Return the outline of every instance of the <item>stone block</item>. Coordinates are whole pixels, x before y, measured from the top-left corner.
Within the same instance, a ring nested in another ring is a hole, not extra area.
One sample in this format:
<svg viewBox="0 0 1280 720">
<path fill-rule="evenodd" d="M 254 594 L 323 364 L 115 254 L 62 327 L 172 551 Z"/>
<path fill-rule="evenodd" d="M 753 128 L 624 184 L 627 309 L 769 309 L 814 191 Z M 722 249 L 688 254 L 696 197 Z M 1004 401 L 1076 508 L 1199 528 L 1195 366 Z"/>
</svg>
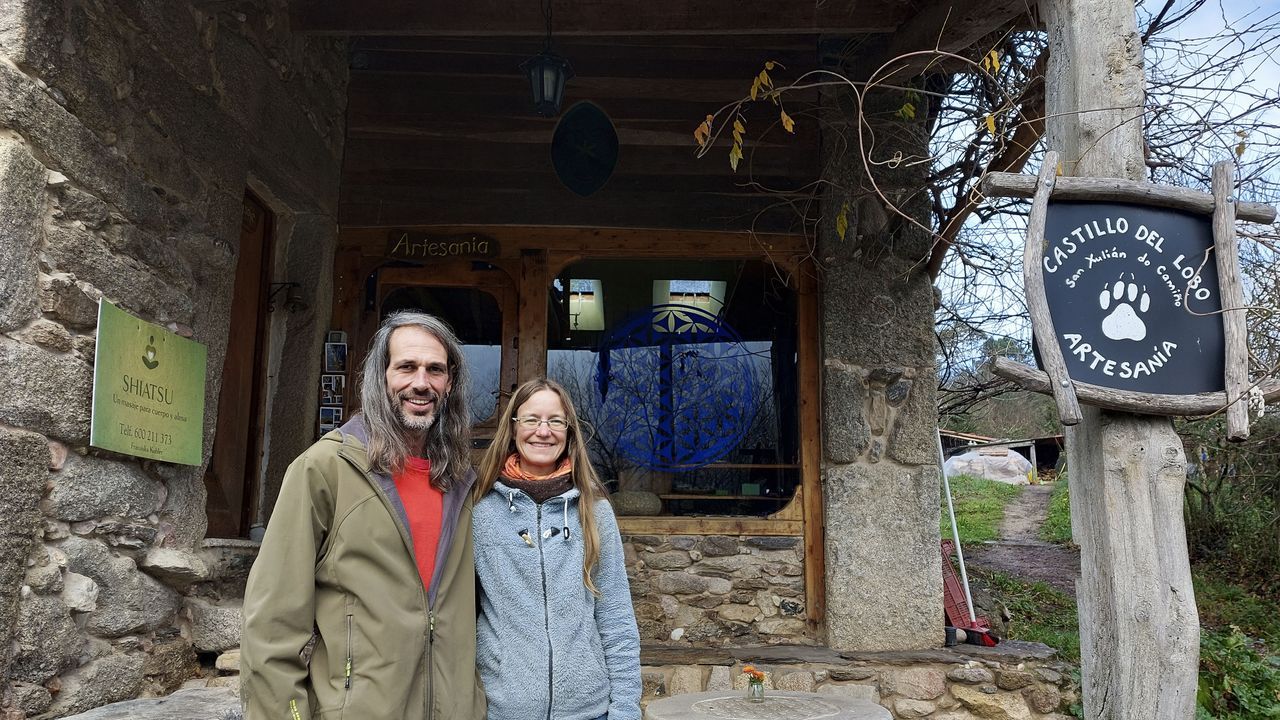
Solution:
<svg viewBox="0 0 1280 720">
<path fill-rule="evenodd" d="M 941 557 L 936 551 L 939 541 L 939 479 L 934 467 L 909 469 L 885 463 L 874 465 L 859 464 L 826 469 L 824 483 L 826 530 L 826 586 L 840 588 L 842 592 L 829 594 L 826 618 L 830 648 L 838 650 L 896 650 L 940 647 L 944 641 L 941 614 L 936 611 L 942 601 Z"/>
<path fill-rule="evenodd" d="M 37 562 L 47 557 L 46 553 L 37 550 L 35 539 L 40 527 L 39 500 L 45 488 L 48 460 L 47 439 L 35 433 L 0 427 L 0 494 L 0 505 L 0 648 L 8 648 L 13 630 L 21 615 L 19 600 L 21 589 L 28 574 L 27 559 L 35 554 Z M 5 678 L 11 656 L 9 652 L 0 649 L 0 678 Z"/>
<path fill-rule="evenodd" d="M 217 658 L 215 662 L 215 668 L 221 672 L 240 673 L 240 652 L 239 647 L 222 653 Z"/>
<path fill-rule="evenodd" d="M 200 666 L 197 656 L 190 642 L 184 638 L 179 638 L 156 643 L 146 655 L 143 666 L 143 675 L 165 694 L 181 687 L 183 683 L 199 674 Z"/>
<path fill-rule="evenodd" d="M 1031 687 L 1023 692 L 1029 705 L 1037 712 L 1046 714 L 1056 711 L 1062 703 L 1062 695 L 1056 687 L 1051 686 Z"/>
<path fill-rule="evenodd" d="M 672 671 L 671 678 L 668 684 L 668 695 L 674 695 L 703 692 L 703 680 L 701 668 L 696 666 L 678 666 Z"/>
<path fill-rule="evenodd" d="M 33 595 L 21 602 L 13 639 L 15 648 L 10 673 L 13 680 L 39 685 L 75 666 L 82 652 L 85 638 L 77 628 L 67 608 L 58 597 Z"/>
<path fill-rule="evenodd" d="M 34 716 L 44 711 L 52 703 L 52 696 L 49 690 L 43 686 L 25 683 L 15 682 L 10 686 L 13 697 L 13 706 L 20 710 L 27 716 Z"/>
<path fill-rule="evenodd" d="M 239 604 L 218 604 L 202 598 L 193 597 L 187 599 L 186 606 L 190 613 L 192 643 L 198 651 L 219 652 L 239 647 L 242 621 L 242 610 Z"/>
<path fill-rule="evenodd" d="M 141 469 L 136 463 L 115 461 L 91 457 L 70 457 L 63 470 L 53 476 L 53 485 L 45 502 L 46 512 L 52 517 L 70 522 L 113 516 L 144 518 L 160 509 L 165 495 L 164 486 Z"/>
<path fill-rule="evenodd" d="M 813 692 L 816 684 L 815 678 L 812 672 L 803 671 L 781 674 L 775 678 L 775 684 L 778 689 L 805 692 Z"/>
<path fill-rule="evenodd" d="M 996 692 L 987 693 L 978 688 L 962 685 L 953 685 L 951 689 L 952 694 L 964 707 L 985 720 L 1030 720 L 1031 714 L 1026 702 L 1020 695 Z"/>
<path fill-rule="evenodd" d="M 42 311 L 51 314 L 67 326 L 75 328 L 92 328 L 96 326 L 97 318 L 99 293 L 86 283 L 78 282 L 72 274 L 57 273 L 50 275 L 40 275 L 40 292 Z"/>
<path fill-rule="evenodd" d="M 117 555 L 101 542 L 79 537 L 65 539 L 58 547 L 68 556 L 68 566 L 71 571 L 90 577 L 97 583 L 99 591 L 96 610 L 88 615 L 87 628 L 100 636 L 110 638 L 155 629 L 172 622 L 180 605 L 180 596 L 154 579 L 138 571 L 135 563 L 130 557 Z"/>
<path fill-rule="evenodd" d="M 63 586 L 63 575 L 60 567 L 45 554 L 45 562 L 33 566 L 28 569 L 25 577 L 24 584 L 31 588 L 34 592 L 44 594 L 61 593 Z"/>
<path fill-rule="evenodd" d="M 87 445 L 89 433 L 90 394 L 92 387 L 92 371 L 90 366 L 71 355 L 54 353 L 0 335 L 0 423 L 23 427 L 66 442 L 71 445 Z M 48 466 L 48 454 L 46 446 L 42 466 Z"/>
<path fill-rule="evenodd" d="M 642 688 L 642 697 L 648 699 L 659 697 L 665 697 L 667 694 L 666 675 L 659 670 L 642 670 L 641 674 Z"/>
<path fill-rule="evenodd" d="M 708 579 L 700 576 L 685 572 L 667 572 L 659 575 L 655 583 L 656 588 L 663 593 L 674 595 L 700 594 L 706 591 L 708 587 Z"/>
<path fill-rule="evenodd" d="M 671 570 L 689 567 L 692 563 L 688 552 L 681 550 L 672 550 L 664 552 L 649 552 L 641 553 L 640 558 L 648 568 L 656 570 Z"/>
<path fill-rule="evenodd" d="M 144 659 L 138 655 L 115 654 L 97 659 L 62 675 L 62 688 L 47 712 L 51 717 L 61 717 L 81 713 L 110 704 L 136 698 L 143 688 L 143 670 Z M 102 708 L 100 717 L 110 717 L 106 712 L 119 712 L 119 708 Z"/>
<path fill-rule="evenodd" d="M 818 687 L 816 692 L 823 695 L 832 695 L 856 698 L 870 701 L 880 704 L 880 694 L 875 685 L 855 683 L 828 683 Z"/>
<path fill-rule="evenodd" d="M 823 396 L 824 429 L 825 433 L 824 451 L 827 459 L 834 463 L 843 464 L 856 462 L 869 447 L 870 435 L 864 408 L 867 392 L 858 369 L 829 361 L 824 373 Z"/>
<path fill-rule="evenodd" d="M 1035 676 L 1030 672 L 1022 670 L 1010 670 L 1006 669 L 997 671 L 996 676 L 996 686 L 1003 690 L 1018 690 L 1032 685 L 1035 681 Z"/>
<path fill-rule="evenodd" d="M 946 690 L 946 675 L 941 669 L 922 667 L 907 668 L 909 669 L 888 671 L 882 674 L 881 689 L 887 694 L 894 694 L 917 700 L 932 700 L 941 696 Z"/>
<path fill-rule="evenodd" d="M 750 547 L 759 548 L 765 550 L 781 550 L 797 548 L 801 538 L 793 537 L 769 537 L 751 537 L 746 540 L 746 544 Z"/>
<path fill-rule="evenodd" d="M 739 551 L 739 543 L 737 538 L 725 536 L 708 536 L 702 539 L 701 550 L 706 557 L 716 557 L 737 555 Z"/>
<path fill-rule="evenodd" d="M 141 570 L 170 586 L 181 590 L 187 588 L 192 584 L 210 579 L 212 574 L 209 568 L 199 555 L 174 548 L 150 548 L 139 564 Z"/>
<path fill-rule="evenodd" d="M 56 352 L 63 353 L 73 351 L 73 340 L 69 332 L 62 326 L 55 322 L 42 318 L 38 318 L 25 327 L 11 332 L 10 336 L 18 340 Z"/>
<path fill-rule="evenodd" d="M 876 676 L 875 670 L 865 667 L 852 667 L 846 668 L 832 669 L 828 671 L 828 677 L 834 681 L 853 681 L 870 679 Z"/>
<path fill-rule="evenodd" d="M 782 637 L 789 636 L 803 636 L 807 630 L 807 626 L 804 620 L 778 617 L 763 619 L 755 625 L 760 634 Z"/>
<path fill-rule="evenodd" d="M 0 331 L 8 331 L 25 325 L 40 314 L 39 277 L 39 252 L 43 216 L 46 202 L 45 189 L 47 170 L 29 152 L 25 143 L 11 136 L 0 139 L 0 186 L 4 189 L 0 196 L 0 236 L 5 240 L 0 245 Z"/>
<path fill-rule="evenodd" d="M 95 581 L 88 577 L 74 572 L 67 572 L 64 587 L 61 595 L 63 603 L 70 609 L 77 612 L 86 613 L 91 612 L 97 609 L 98 586 Z"/>
<path fill-rule="evenodd" d="M 621 490 L 610 494 L 609 499 L 615 511 L 618 516 L 651 516 L 661 514 L 662 506 L 662 501 L 657 495 L 651 492 L 632 490 Z"/>
<path fill-rule="evenodd" d="M 908 698 L 899 698 L 894 701 L 895 718 L 906 719 L 922 718 L 929 715 L 935 711 L 937 707 L 934 703 L 927 701 Z"/>
<path fill-rule="evenodd" d="M 936 437 L 937 427 L 937 413 L 936 370 L 932 365 L 915 369 L 915 379 L 893 417 L 893 426 L 889 442 L 889 456 L 898 462 L 911 465 L 928 465 L 936 468 L 937 462 Z"/>
<path fill-rule="evenodd" d="M 976 666 L 974 667 L 964 667 L 956 668 L 948 672 L 947 677 L 952 681 L 969 684 L 976 684 L 989 683 L 993 681 L 994 677 L 991 671 L 985 668 Z"/>
<path fill-rule="evenodd" d="M 726 604 L 717 608 L 717 614 L 723 620 L 733 621 L 747 623 L 754 621 L 761 614 L 757 608 L 745 605 L 730 604 Z"/>
<path fill-rule="evenodd" d="M 63 720 L 165 720 L 174 720 L 178 718 L 191 718 L 227 720 L 239 720 L 242 716 L 238 688 L 226 687 L 207 687 L 202 679 L 199 687 L 185 688 L 163 698 L 130 699 L 125 702 L 108 707 L 99 708 L 68 717 Z"/>
<path fill-rule="evenodd" d="M 730 669 L 725 666 L 718 665 L 712 667 L 706 686 L 706 690 L 711 691 L 729 690 L 733 688 L 733 681 Z"/>
</svg>

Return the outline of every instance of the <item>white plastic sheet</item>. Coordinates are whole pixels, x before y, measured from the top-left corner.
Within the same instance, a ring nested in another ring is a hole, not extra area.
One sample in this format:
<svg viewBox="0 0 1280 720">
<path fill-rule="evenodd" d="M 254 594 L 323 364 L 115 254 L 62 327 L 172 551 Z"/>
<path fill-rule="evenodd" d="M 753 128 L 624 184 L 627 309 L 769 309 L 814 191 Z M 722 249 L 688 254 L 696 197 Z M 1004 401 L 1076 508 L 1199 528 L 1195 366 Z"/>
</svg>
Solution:
<svg viewBox="0 0 1280 720">
<path fill-rule="evenodd" d="M 1031 463 L 1019 453 L 1013 450 L 986 449 L 981 451 L 972 451 L 946 459 L 943 470 L 948 478 L 958 475 L 967 475 L 980 477 L 1009 484 L 1022 485 L 1029 484 L 1029 474 L 1032 469 Z"/>
</svg>

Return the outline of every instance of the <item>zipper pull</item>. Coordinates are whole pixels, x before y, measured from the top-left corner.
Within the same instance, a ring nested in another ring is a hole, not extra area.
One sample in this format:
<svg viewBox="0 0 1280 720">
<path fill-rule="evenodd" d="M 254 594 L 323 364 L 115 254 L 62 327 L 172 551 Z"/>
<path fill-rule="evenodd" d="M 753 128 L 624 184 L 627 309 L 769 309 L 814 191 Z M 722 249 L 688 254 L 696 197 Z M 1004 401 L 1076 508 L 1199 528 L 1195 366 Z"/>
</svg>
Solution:
<svg viewBox="0 0 1280 720">
<path fill-rule="evenodd" d="M 429 611 L 429 640 L 432 641 L 434 640 L 434 636 L 435 616 L 433 611 Z"/>
<path fill-rule="evenodd" d="M 352 663 L 352 615 L 348 612 L 347 619 L 347 653 L 344 671 L 344 688 L 349 690 L 351 685 Z"/>
<path fill-rule="evenodd" d="M 344 687 L 349 690 L 351 685 L 352 660 L 348 656 L 345 667 L 345 674 Z"/>
</svg>

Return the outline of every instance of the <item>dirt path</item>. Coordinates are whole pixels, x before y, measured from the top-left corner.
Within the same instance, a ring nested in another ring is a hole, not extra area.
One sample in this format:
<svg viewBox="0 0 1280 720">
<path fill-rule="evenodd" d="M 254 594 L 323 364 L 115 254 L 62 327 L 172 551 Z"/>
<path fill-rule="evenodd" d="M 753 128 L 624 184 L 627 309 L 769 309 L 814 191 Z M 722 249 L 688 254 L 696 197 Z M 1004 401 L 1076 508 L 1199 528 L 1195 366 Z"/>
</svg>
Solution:
<svg viewBox="0 0 1280 720">
<path fill-rule="evenodd" d="M 1000 571 L 1026 579 L 1044 582 L 1074 597 L 1076 577 L 1079 573 L 1079 554 L 1076 548 L 1056 545 L 1038 539 L 1038 531 L 1046 516 L 1053 485 L 1034 485 L 1024 487 L 1023 492 L 1006 507 L 1000 530 L 1001 540 L 965 547 L 965 556 L 968 563 L 983 568 Z"/>
</svg>

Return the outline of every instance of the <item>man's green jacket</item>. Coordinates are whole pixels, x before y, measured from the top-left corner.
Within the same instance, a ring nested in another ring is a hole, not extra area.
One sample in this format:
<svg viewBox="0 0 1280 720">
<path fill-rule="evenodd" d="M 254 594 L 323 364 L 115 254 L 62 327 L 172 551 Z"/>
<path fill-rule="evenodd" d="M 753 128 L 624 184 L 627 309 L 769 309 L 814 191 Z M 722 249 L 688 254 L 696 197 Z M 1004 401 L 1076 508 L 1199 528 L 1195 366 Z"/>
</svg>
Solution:
<svg viewBox="0 0 1280 720">
<path fill-rule="evenodd" d="M 289 467 L 246 588 L 241 649 L 242 695 L 246 720 L 302 720 L 310 718 L 369 720 L 482 720 L 487 710 L 475 663 L 476 615 L 470 491 L 474 475 L 444 493 L 441 537 L 429 593 L 420 579 L 402 504 L 390 476 L 370 471 L 365 450 L 366 432 L 360 415 L 339 429 L 329 433 L 295 460 Z M 314 634 L 315 642 L 308 659 L 306 648 Z"/>
</svg>

